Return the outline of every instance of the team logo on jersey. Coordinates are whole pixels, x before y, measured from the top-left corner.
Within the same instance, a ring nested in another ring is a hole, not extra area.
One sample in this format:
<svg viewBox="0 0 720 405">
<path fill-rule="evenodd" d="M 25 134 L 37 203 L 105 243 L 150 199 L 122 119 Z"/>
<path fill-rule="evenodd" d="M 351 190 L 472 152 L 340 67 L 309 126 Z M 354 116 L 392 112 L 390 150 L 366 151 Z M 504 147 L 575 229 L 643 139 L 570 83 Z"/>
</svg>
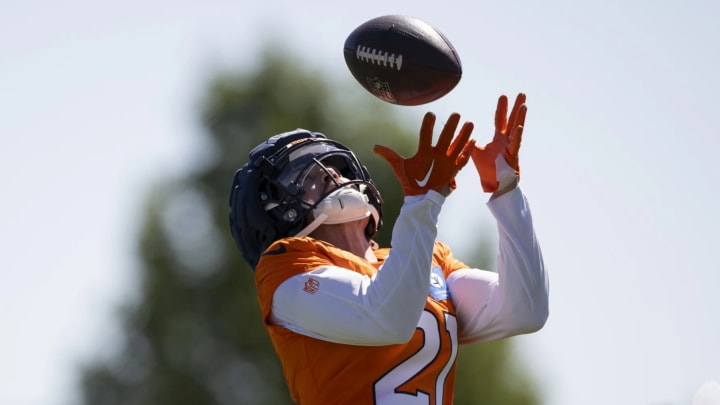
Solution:
<svg viewBox="0 0 720 405">
<path fill-rule="evenodd" d="M 430 286 L 429 293 L 431 297 L 438 301 L 442 300 L 446 300 L 450 298 L 450 295 L 445 278 L 441 269 L 437 266 L 433 266 L 431 270 L 430 281 Z"/>
<path fill-rule="evenodd" d="M 320 282 L 315 279 L 311 277 L 310 276 L 304 284 L 303 291 L 304 291 L 310 294 L 314 294 L 318 291 L 320 286 Z"/>
</svg>

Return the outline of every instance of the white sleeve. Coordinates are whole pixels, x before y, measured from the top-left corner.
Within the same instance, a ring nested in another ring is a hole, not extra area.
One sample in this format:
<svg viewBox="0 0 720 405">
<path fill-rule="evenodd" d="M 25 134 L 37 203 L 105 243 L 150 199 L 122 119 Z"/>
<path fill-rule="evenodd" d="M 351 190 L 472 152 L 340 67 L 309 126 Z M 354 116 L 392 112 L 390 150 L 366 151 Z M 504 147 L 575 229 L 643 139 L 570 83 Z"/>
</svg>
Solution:
<svg viewBox="0 0 720 405">
<path fill-rule="evenodd" d="M 459 319 L 461 343 L 488 341 L 539 330 L 544 324 L 548 316 L 548 302 L 549 282 L 545 269 L 541 251 L 534 231 L 531 213 L 527 201 L 519 187 L 492 200 L 487 204 L 497 221 L 499 234 L 498 273 L 474 269 L 464 269 L 453 272 L 448 278 L 447 283 Z"/>
<path fill-rule="evenodd" d="M 422 196 L 406 197 L 393 229 L 390 253 L 376 275 L 369 277 L 347 269 L 333 266 L 322 267 L 287 279 L 274 292 L 270 318 L 271 322 L 301 334 L 336 343 L 360 345 L 386 345 L 406 342 L 412 337 L 424 307 L 429 289 L 432 254 L 437 233 L 437 221 L 444 198 L 441 194 L 431 191 Z M 310 276 L 320 283 L 317 293 L 311 295 L 302 292 L 303 287 Z"/>
</svg>

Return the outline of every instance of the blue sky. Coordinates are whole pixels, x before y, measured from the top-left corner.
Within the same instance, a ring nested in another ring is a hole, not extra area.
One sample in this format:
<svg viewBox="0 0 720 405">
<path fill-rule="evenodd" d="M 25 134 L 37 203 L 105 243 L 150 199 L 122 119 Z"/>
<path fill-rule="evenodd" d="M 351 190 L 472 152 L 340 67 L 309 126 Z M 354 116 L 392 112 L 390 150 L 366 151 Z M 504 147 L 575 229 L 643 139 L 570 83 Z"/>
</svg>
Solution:
<svg viewBox="0 0 720 405">
<path fill-rule="evenodd" d="M 545 328 L 536 334 L 514 338 L 526 363 L 541 384 L 548 405 L 653 405 L 688 404 L 703 382 L 720 379 L 720 238 L 718 141 L 720 72 L 720 3 L 709 1 L 522 1 L 491 3 L 371 0 L 354 9 L 344 4 L 315 0 L 303 2 L 171 2 L 11 1 L 3 3 L 0 30 L 0 177 L 4 189 L 0 209 L 0 404 L 67 405 L 73 402 L 75 370 L 81 360 L 107 354 L 117 333 L 113 315 L 118 305 L 135 295 L 134 244 L 143 200 L 155 181 L 182 174 L 201 143 L 195 107 L 206 78 L 217 67 L 250 66 L 266 35 L 278 38 L 319 68 L 351 83 L 341 52 L 346 35 L 362 22 L 383 14 L 408 14 L 438 26 L 457 48 L 464 66 L 464 78 L 451 94 L 426 106 L 396 107 L 416 125 L 428 109 L 443 117 L 454 111 L 475 122 L 477 139 L 490 139 L 495 101 L 500 94 L 528 93 L 529 111 L 521 154 L 522 186 L 529 198 L 551 279 L 551 316 Z M 454 246 L 459 256 L 470 255 L 467 228 L 493 226 L 475 173 L 465 170 L 441 217 L 440 238 Z"/>
</svg>

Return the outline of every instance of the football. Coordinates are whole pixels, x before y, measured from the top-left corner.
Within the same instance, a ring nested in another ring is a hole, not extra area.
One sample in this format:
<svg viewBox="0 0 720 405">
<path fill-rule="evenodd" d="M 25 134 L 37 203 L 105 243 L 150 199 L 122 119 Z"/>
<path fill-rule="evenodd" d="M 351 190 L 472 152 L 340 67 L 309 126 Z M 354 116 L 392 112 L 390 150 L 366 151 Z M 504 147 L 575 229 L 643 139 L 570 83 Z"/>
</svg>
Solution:
<svg viewBox="0 0 720 405">
<path fill-rule="evenodd" d="M 412 17 L 400 15 L 387 15 L 372 19 L 358 26 L 347 38 L 344 45 L 344 55 L 347 66 L 354 77 L 365 89 L 383 101 L 399 105 L 412 106 L 424 104 L 436 100 L 450 92 L 460 81 L 462 74 L 462 67 L 457 51 L 448 39 L 439 31 L 428 23 Z"/>
</svg>

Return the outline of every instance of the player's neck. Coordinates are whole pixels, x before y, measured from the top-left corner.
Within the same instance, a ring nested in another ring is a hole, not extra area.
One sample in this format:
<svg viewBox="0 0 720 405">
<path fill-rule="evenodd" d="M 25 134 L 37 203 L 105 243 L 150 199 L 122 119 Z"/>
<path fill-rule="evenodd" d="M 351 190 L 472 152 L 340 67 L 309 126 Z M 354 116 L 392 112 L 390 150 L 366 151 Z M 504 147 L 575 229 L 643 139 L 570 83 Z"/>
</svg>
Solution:
<svg viewBox="0 0 720 405">
<path fill-rule="evenodd" d="M 365 259 L 369 262 L 376 262 L 377 260 L 371 244 L 364 235 L 364 226 L 357 222 L 350 222 L 352 223 L 325 225 L 321 225 L 310 235 L 317 239 L 325 241 L 332 244 L 337 247 Z"/>
</svg>

